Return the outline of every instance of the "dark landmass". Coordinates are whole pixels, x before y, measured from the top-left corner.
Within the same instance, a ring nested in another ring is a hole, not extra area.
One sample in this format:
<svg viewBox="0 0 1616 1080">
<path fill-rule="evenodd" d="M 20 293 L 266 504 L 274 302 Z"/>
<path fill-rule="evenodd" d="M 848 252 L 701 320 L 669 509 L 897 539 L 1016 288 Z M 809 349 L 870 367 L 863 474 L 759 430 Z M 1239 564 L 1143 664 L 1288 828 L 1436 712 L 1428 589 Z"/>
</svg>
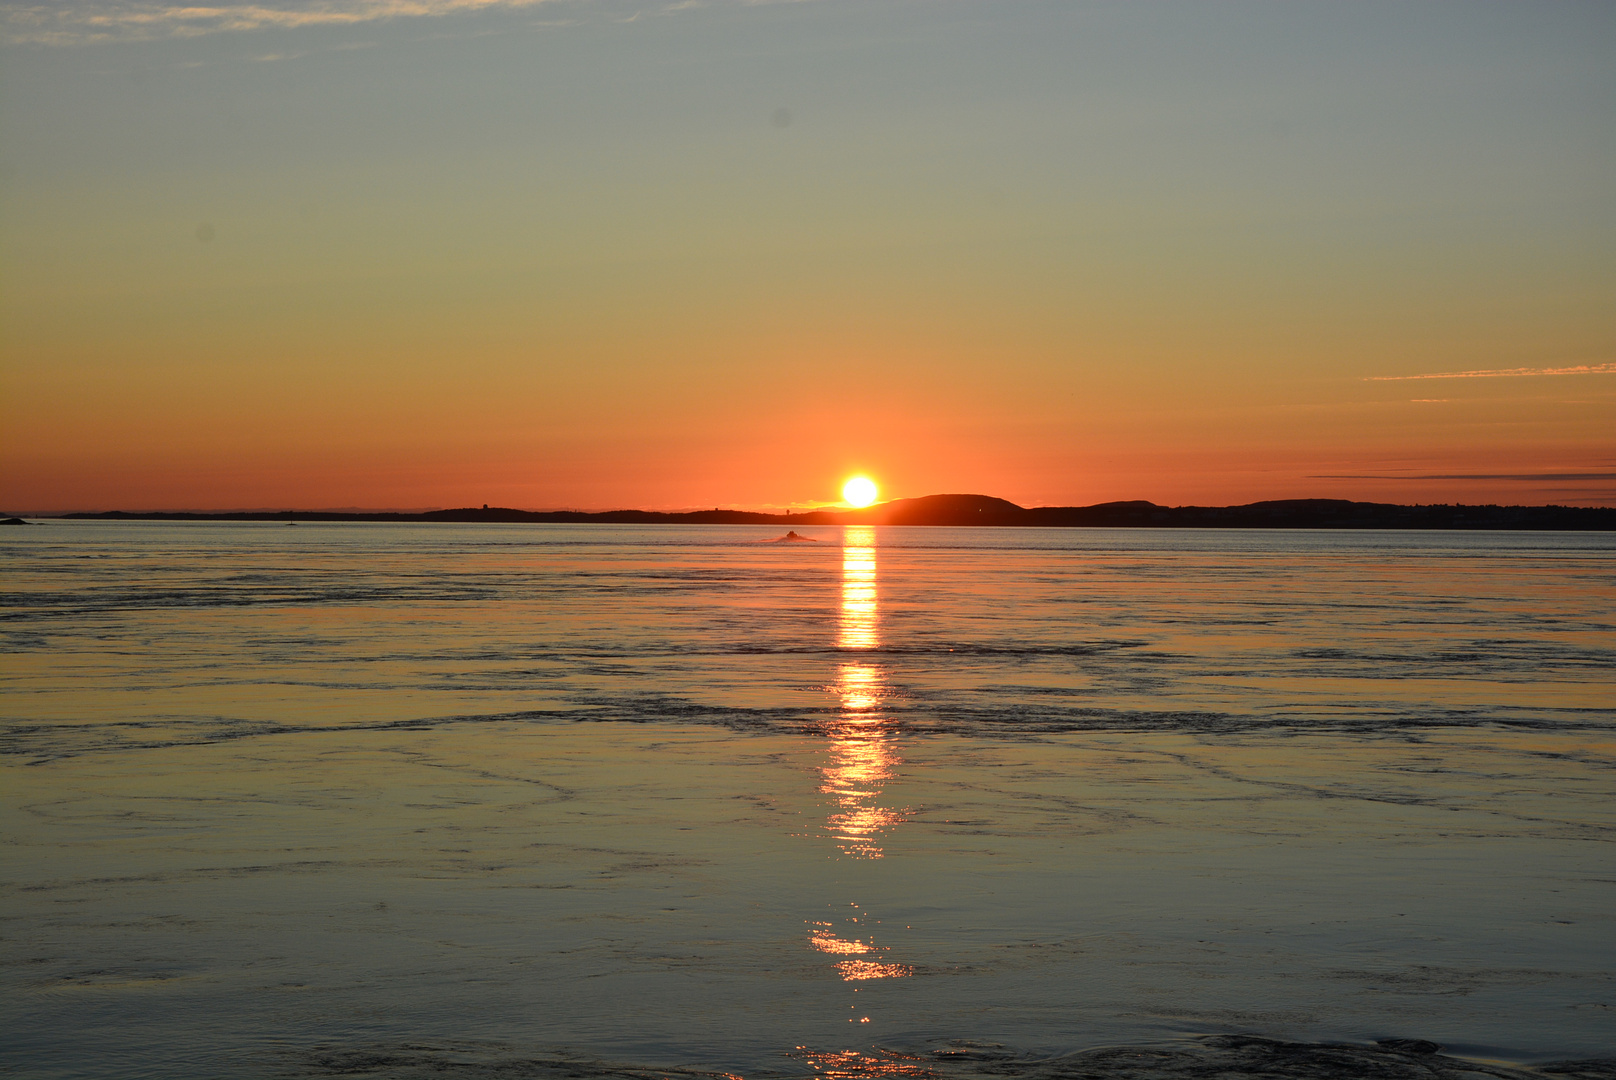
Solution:
<svg viewBox="0 0 1616 1080">
<path fill-rule="evenodd" d="M 1247 1035 L 1218 1035 L 1163 1045 L 1106 1047 L 1050 1057 L 1029 1055 L 988 1042 L 948 1042 L 927 1051 L 815 1052 L 801 1048 L 785 1056 L 803 1061 L 818 1075 L 853 1080 L 1295 1080 L 1588 1080 L 1616 1079 L 1616 1059 L 1586 1059 L 1521 1066 L 1450 1056 L 1437 1044 L 1415 1039 L 1389 1039 L 1372 1045 L 1290 1042 Z M 736 1080 L 733 1073 L 603 1062 L 576 1055 L 493 1044 L 421 1040 L 403 1046 L 323 1047 L 302 1053 L 302 1067 L 289 1076 L 366 1076 L 405 1080 L 444 1076 L 544 1080 Z M 796 1070 L 751 1072 L 755 1080 L 786 1080 L 804 1075 Z"/>
<path fill-rule="evenodd" d="M 23 519 L 15 517 L 0 520 L 0 525 L 26 525 L 33 524 Z"/>
<path fill-rule="evenodd" d="M 806 526 L 883 525 L 1051 527 L 1248 528 L 1616 531 L 1616 508 L 1476 505 L 1403 505 L 1327 499 L 1275 500 L 1230 507 L 1162 506 L 1144 501 L 1111 502 L 1084 507 L 1024 507 L 990 496 L 958 494 L 898 500 L 859 510 L 823 509 L 783 515 L 723 509 L 674 513 L 633 510 L 595 512 L 561 511 L 539 512 L 493 507 L 442 510 L 419 513 L 306 511 L 217 513 L 115 511 L 61 515 L 70 519 L 205 521 L 367 521 L 386 522 L 802 525 Z"/>
</svg>

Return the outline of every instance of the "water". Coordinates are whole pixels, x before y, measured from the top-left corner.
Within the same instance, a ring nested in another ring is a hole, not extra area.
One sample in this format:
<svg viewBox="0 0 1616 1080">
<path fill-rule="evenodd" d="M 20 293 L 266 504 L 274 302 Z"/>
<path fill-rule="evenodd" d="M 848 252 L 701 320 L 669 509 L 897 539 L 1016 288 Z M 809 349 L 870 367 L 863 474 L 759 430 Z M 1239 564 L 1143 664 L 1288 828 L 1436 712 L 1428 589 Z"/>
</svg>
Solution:
<svg viewBox="0 0 1616 1080">
<path fill-rule="evenodd" d="M 59 523 L 5 532 L 4 980 L 0 1066 L 26 1076 L 586 1075 L 684 1068 L 761 1075 L 941 1075 L 950 1061 L 1043 1063 L 1097 1045 L 1199 1046 L 1190 1037 L 1241 1031 L 1302 1042 L 1433 1039 L 1459 1055 L 1519 1063 L 1616 1053 L 1613 987 L 1616 535 L 1084 530 L 817 529 L 818 544 L 760 544 L 778 533 L 748 528 Z"/>
</svg>

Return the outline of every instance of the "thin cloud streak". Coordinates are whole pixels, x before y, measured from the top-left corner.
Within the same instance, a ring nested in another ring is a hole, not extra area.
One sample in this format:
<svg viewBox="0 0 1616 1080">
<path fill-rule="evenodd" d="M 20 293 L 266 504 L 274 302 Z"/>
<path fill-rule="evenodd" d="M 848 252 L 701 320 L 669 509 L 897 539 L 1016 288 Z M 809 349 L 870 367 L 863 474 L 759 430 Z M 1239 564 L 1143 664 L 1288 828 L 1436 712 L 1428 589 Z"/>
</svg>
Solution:
<svg viewBox="0 0 1616 1080">
<path fill-rule="evenodd" d="M 1588 472 L 1581 473 L 1497 474 L 1408 474 L 1396 475 L 1374 474 L 1313 474 L 1308 479 L 1339 479 L 1407 481 L 1442 480 L 1537 481 L 1616 480 L 1616 472 Z"/>
<path fill-rule="evenodd" d="M 1616 374 L 1616 362 L 1552 368 L 1533 368 L 1525 367 L 1506 369 L 1491 369 L 1395 376 L 1379 376 L 1365 377 L 1363 381 L 1402 381 L 1436 379 L 1516 377 L 1591 374 Z"/>
<path fill-rule="evenodd" d="M 330 0 L 312 3 L 184 5 L 180 4 L 120 3 L 52 4 L 10 8 L 3 17 L 9 42 L 21 44 L 71 45 L 98 42 L 198 36 L 224 32 L 346 26 L 399 18 L 433 18 L 495 10 L 515 10 L 557 2 L 553 0 Z"/>
</svg>

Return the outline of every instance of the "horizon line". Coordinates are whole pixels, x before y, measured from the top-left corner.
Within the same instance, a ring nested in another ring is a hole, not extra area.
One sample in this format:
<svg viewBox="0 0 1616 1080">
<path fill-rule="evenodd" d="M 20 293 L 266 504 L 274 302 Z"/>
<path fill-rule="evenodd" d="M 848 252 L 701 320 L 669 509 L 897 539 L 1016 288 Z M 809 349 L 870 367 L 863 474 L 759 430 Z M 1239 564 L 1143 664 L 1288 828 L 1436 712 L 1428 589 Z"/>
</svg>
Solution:
<svg viewBox="0 0 1616 1080">
<path fill-rule="evenodd" d="M 204 516 L 250 514 L 255 515 L 331 514 L 416 516 L 438 513 L 496 513 L 597 515 L 627 513 L 678 515 L 713 513 L 732 513 L 784 518 L 830 513 L 842 514 L 878 511 L 896 504 L 945 499 L 989 499 L 1020 511 L 1084 510 L 1111 506 L 1142 505 L 1166 509 L 1230 509 L 1280 503 L 1334 503 L 1404 507 L 1469 506 L 1480 507 L 1610 509 L 1616 496 L 1599 498 L 1597 503 L 1579 502 L 1508 503 L 1494 502 L 1391 502 L 1323 496 L 1258 499 L 1246 502 L 1220 504 L 1196 503 L 1159 504 L 1147 499 L 1118 499 L 1086 504 L 1048 504 L 1025 506 L 1002 498 L 974 493 L 942 493 L 891 499 L 858 508 L 845 503 L 826 503 L 802 509 L 794 507 L 757 509 L 732 506 L 705 506 L 674 509 L 649 509 L 621 506 L 596 509 L 569 507 L 533 508 L 494 505 L 489 503 L 411 508 L 368 508 L 352 506 L 315 508 L 279 507 L 92 509 L 38 511 L 0 511 L 0 517 L 60 519 L 78 515 L 128 514 L 133 515 L 178 514 Z M 1460 474 L 1424 477 L 1366 476 L 1361 478 L 1391 480 L 1420 479 L 1599 480 L 1616 478 L 1616 472 L 1582 474 L 1497 474 L 1473 477 Z"/>
</svg>

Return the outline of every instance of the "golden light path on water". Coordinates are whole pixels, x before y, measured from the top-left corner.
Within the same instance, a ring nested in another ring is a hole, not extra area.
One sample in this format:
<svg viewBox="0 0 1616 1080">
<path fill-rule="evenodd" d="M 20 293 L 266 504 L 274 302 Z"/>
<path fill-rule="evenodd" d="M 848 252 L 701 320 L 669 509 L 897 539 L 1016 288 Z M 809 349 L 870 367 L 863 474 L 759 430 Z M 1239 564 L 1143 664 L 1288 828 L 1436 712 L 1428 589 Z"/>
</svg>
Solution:
<svg viewBox="0 0 1616 1080">
<path fill-rule="evenodd" d="M 837 645 L 846 658 L 838 666 L 833 689 L 839 697 L 839 709 L 827 732 L 830 739 L 819 791 L 829 799 L 825 826 L 845 858 L 868 860 L 884 858 L 881 838 L 906 820 L 906 811 L 880 805 L 883 787 L 896 779 L 900 759 L 889 720 L 882 707 L 886 686 L 884 670 L 875 657 L 859 655 L 880 646 L 876 529 L 852 525 L 844 529 L 841 601 Z M 886 959 L 889 948 L 876 940 L 871 919 L 855 902 L 848 903 L 854 912 L 844 920 L 852 927 L 838 934 L 835 924 L 823 920 L 810 924 L 809 947 L 832 957 L 840 977 L 850 983 L 912 976 L 912 967 Z M 807 1054 L 815 1069 L 822 1070 L 834 1059 L 844 1068 L 853 1065 L 864 1075 L 880 1075 L 879 1062 L 848 1051 L 829 1055 Z M 869 1016 L 853 1015 L 848 1022 L 869 1023 Z M 861 1060 L 857 1063 L 840 1060 L 850 1054 Z"/>
<path fill-rule="evenodd" d="M 876 546 L 876 530 L 869 526 L 844 526 L 843 546 L 842 591 L 839 625 L 838 646 L 844 650 L 873 649 L 879 645 Z"/>
<path fill-rule="evenodd" d="M 887 717 L 881 707 L 885 689 L 884 671 L 876 660 L 858 655 L 880 646 L 877 568 L 876 529 L 865 525 L 844 528 L 841 605 L 837 645 L 849 657 L 838 666 L 835 688 L 840 700 L 840 710 L 830 729 L 829 763 L 823 770 L 821 793 L 831 797 L 833 807 L 826 824 L 845 856 L 875 860 L 884 856 L 879 840 L 883 834 L 905 821 L 904 813 L 878 804 L 883 786 L 894 779 L 901 760 L 894 747 Z"/>
</svg>

